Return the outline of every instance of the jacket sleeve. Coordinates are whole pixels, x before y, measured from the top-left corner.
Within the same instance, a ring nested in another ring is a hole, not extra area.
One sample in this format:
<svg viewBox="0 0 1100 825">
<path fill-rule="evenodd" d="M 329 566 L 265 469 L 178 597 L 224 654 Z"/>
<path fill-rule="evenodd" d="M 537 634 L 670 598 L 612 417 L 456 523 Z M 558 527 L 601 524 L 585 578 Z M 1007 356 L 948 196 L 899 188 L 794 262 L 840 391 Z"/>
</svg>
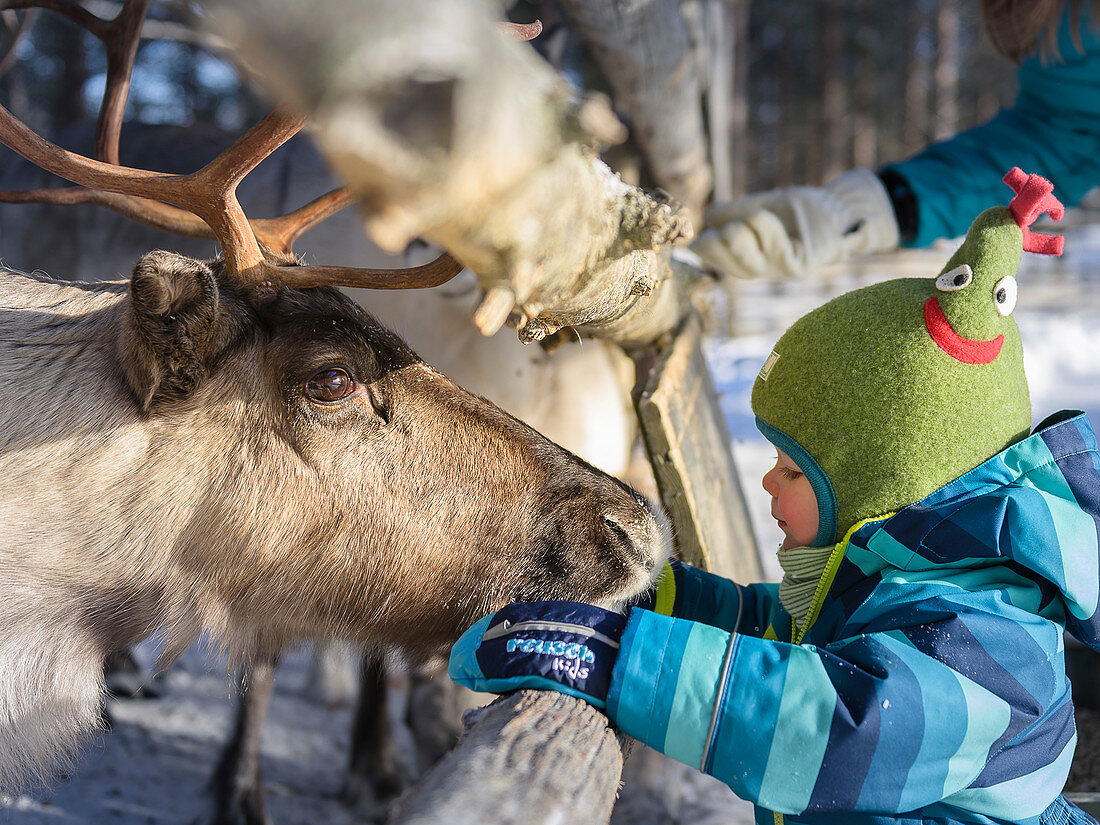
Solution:
<svg viewBox="0 0 1100 825">
<path fill-rule="evenodd" d="M 678 561 L 669 563 L 659 580 L 657 602 L 653 609 L 665 614 L 706 624 L 728 631 L 760 636 L 767 628 L 772 609 L 777 602 L 777 584 L 739 585 L 729 579 Z"/>
<path fill-rule="evenodd" d="M 1100 181 L 1100 32 L 1093 26 L 1093 7 L 1082 8 L 1077 43 L 1071 31 L 1069 4 L 1060 25 L 1057 57 L 1033 57 L 1023 61 L 1018 71 L 1018 94 L 1014 105 L 1001 111 L 987 123 L 962 132 L 950 139 L 932 144 L 908 160 L 886 166 L 880 171 L 896 173 L 908 186 L 916 202 L 916 235 L 905 244 L 923 248 L 938 238 L 963 235 L 974 217 L 992 203 L 1006 202 L 1011 194 L 1000 178 L 1013 166 L 1044 176 L 1054 184 L 1054 194 L 1067 206 L 1073 206 Z"/>
<path fill-rule="evenodd" d="M 1058 627 L 1037 617 L 1029 627 L 982 614 L 954 617 L 939 604 L 926 607 L 942 619 L 856 636 L 820 647 L 782 643 L 644 611 L 631 614 L 613 673 L 607 714 L 628 734 L 678 760 L 694 766 L 724 781 L 740 796 L 772 811 L 794 814 L 809 811 L 863 811 L 883 813 L 907 812 L 949 797 L 986 794 L 998 775 L 983 782 L 990 754 L 1026 741 L 1039 716 L 1056 732 L 1036 745 L 1039 761 L 1067 771 L 1073 748 L 1072 725 L 1059 720 L 1069 706 L 1064 676 L 1058 677 Z M 1040 813 L 1060 791 L 1061 780 L 1053 779 L 1049 798 L 1014 799 L 1005 816 L 1014 820 L 1032 803 Z M 1002 657 L 1012 657 L 1013 671 L 1001 665 Z M 984 807 L 991 811 L 1000 803 L 995 798 Z"/>
</svg>

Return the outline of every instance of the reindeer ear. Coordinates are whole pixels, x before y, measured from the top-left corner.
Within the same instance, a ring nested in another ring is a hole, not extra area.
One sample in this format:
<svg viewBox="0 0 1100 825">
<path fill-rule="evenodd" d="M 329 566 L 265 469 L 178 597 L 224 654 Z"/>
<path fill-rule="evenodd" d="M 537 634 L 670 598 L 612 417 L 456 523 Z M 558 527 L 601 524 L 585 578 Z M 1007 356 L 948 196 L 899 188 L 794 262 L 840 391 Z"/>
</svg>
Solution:
<svg viewBox="0 0 1100 825">
<path fill-rule="evenodd" d="M 155 398 L 185 396 L 206 375 L 208 359 L 217 345 L 220 310 L 219 290 L 213 269 L 206 263 L 163 251 L 154 251 L 143 256 L 133 270 L 130 289 L 130 306 L 121 344 L 121 355 L 127 378 L 143 409 L 147 411 Z"/>
</svg>

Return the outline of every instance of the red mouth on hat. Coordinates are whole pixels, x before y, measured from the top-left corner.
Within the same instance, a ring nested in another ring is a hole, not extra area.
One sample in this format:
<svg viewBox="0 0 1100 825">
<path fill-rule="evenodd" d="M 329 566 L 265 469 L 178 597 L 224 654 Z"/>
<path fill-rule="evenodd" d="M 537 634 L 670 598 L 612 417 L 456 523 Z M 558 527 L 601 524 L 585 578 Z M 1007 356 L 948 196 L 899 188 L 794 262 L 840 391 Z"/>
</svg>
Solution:
<svg viewBox="0 0 1100 825">
<path fill-rule="evenodd" d="M 934 342 L 943 350 L 960 362 L 971 364 L 984 364 L 992 362 L 998 355 L 1004 342 L 1003 334 L 991 340 L 981 341 L 973 340 L 962 337 L 952 328 L 941 308 L 937 299 L 934 295 L 924 304 L 924 318 L 927 329 Z"/>
</svg>

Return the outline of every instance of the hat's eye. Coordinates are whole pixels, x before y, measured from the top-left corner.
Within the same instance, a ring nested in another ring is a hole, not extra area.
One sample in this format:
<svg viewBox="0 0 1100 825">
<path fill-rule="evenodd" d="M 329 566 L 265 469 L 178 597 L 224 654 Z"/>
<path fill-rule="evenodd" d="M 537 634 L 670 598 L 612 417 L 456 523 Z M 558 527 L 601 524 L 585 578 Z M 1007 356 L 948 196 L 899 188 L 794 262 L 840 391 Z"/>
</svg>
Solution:
<svg viewBox="0 0 1100 825">
<path fill-rule="evenodd" d="M 960 290 L 967 286 L 972 282 L 973 276 L 971 268 L 966 264 L 962 264 L 942 274 L 937 277 L 935 283 L 936 288 L 941 291 L 948 292 Z"/>
<path fill-rule="evenodd" d="M 1011 314 L 1016 304 L 1018 287 L 1016 279 L 1012 276 L 1006 276 L 994 285 L 993 292 L 993 296 L 996 310 L 1000 315 L 1005 316 Z"/>
</svg>

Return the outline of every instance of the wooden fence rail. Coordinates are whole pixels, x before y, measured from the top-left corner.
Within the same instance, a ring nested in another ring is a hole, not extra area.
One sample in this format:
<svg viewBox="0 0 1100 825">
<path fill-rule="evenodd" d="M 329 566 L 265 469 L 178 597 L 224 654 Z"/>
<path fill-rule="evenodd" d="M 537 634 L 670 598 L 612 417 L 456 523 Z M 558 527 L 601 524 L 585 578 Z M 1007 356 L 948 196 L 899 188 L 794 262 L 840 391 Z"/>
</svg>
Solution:
<svg viewBox="0 0 1100 825">
<path fill-rule="evenodd" d="M 519 691 L 469 714 L 469 726 L 456 746 L 395 804 L 388 820 L 389 825 L 566 825 L 573 823 L 607 825 L 618 792 L 623 763 L 632 741 L 610 727 L 606 715 L 579 699 L 552 691 Z"/>
</svg>

